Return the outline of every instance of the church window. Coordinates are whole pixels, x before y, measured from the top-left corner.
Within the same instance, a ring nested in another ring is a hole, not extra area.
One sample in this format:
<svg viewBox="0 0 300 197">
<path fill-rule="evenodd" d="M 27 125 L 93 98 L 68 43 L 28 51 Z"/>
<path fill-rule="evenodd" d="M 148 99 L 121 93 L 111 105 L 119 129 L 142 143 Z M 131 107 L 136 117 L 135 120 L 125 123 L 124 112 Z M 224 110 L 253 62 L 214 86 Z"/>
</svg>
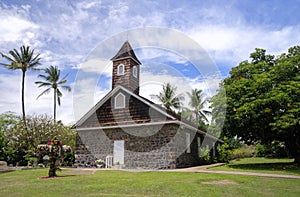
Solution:
<svg viewBox="0 0 300 197">
<path fill-rule="evenodd" d="M 116 96 L 115 97 L 114 101 L 115 109 L 120 109 L 125 108 L 125 95 L 121 93 L 120 93 Z"/>
<path fill-rule="evenodd" d="M 137 77 L 137 66 L 133 66 L 133 70 L 132 73 L 133 71 L 133 75 L 136 79 Z"/>
<path fill-rule="evenodd" d="M 124 75 L 124 72 L 125 68 L 124 64 L 119 64 L 117 70 L 117 75 L 120 76 L 120 75 Z"/>
</svg>

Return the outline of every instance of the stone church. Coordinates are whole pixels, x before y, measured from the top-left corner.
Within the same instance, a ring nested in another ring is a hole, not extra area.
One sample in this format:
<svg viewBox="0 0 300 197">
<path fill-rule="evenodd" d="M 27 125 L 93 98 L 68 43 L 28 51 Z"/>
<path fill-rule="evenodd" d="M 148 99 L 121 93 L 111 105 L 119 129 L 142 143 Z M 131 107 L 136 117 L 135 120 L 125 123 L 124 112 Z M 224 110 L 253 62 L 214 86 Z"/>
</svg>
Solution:
<svg viewBox="0 0 300 197">
<path fill-rule="evenodd" d="M 96 160 L 100 159 L 106 162 L 106 167 L 117 166 L 130 169 L 156 169 L 177 168 L 193 166 L 201 164 L 200 153 L 200 148 L 204 146 L 210 148 L 213 156 L 215 153 L 215 147 L 220 141 L 215 137 L 199 129 L 194 125 L 172 112 L 139 95 L 140 68 L 141 63 L 136 56 L 129 42 L 127 40 L 118 52 L 111 60 L 113 62 L 112 77 L 112 90 L 105 96 L 76 123 L 73 127 L 77 134 L 76 138 L 75 167 L 94 167 Z"/>
</svg>

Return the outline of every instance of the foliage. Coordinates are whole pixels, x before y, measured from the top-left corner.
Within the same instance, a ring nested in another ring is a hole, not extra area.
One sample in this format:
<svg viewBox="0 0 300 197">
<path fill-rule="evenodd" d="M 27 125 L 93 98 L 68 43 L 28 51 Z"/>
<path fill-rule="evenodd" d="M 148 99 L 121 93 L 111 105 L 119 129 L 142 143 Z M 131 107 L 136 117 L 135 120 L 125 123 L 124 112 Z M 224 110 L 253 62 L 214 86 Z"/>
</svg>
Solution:
<svg viewBox="0 0 300 197">
<path fill-rule="evenodd" d="M 246 144 L 241 144 L 243 145 L 239 148 L 233 150 L 233 152 L 234 158 L 238 159 L 245 158 L 253 157 L 254 155 L 254 148 L 251 144 L 250 146 Z"/>
<path fill-rule="evenodd" d="M 56 120 L 56 100 L 57 100 L 59 107 L 61 103 L 60 99 L 62 96 L 62 94 L 59 88 L 61 88 L 67 90 L 69 93 L 71 90 L 72 89 L 68 86 L 64 85 L 67 81 L 66 79 L 67 75 L 65 75 L 61 80 L 60 77 L 60 71 L 57 66 L 51 66 L 48 68 L 44 69 L 46 75 L 38 75 L 38 77 L 40 77 L 44 79 L 46 81 L 38 81 L 34 83 L 39 84 L 38 88 L 39 87 L 47 87 L 47 89 L 42 92 L 37 98 L 38 98 L 43 95 L 49 93 L 53 88 L 54 92 L 54 120 Z"/>
<path fill-rule="evenodd" d="M 300 115 L 300 46 L 296 46 L 289 49 L 288 54 L 283 54 L 275 59 L 273 55 L 267 55 L 265 49 L 256 49 L 250 56 L 252 62 L 244 61 L 230 71 L 230 76 L 223 80 L 220 87 L 223 87 L 226 91 L 226 117 L 223 128 L 223 135 L 231 137 L 235 137 L 249 144 L 257 142 L 264 144 L 269 144 L 275 140 L 284 142 L 291 155 L 295 158 L 295 162 L 300 163 L 300 123 L 299 119 Z M 222 102 L 225 93 L 221 91 L 212 100 L 213 116 L 213 120 L 217 121 L 220 116 L 216 115 L 224 107 Z"/>
<path fill-rule="evenodd" d="M 27 165 L 27 160 L 25 159 L 35 156 L 35 150 L 38 144 L 47 143 L 49 139 L 61 139 L 62 143 L 67 144 L 74 148 L 75 144 L 75 132 L 71 131 L 70 127 L 66 127 L 60 122 L 54 122 L 53 119 L 46 115 L 36 115 L 34 116 L 26 117 L 27 125 L 26 129 L 24 125 L 22 119 L 20 119 L 11 126 L 5 133 L 5 137 L 8 141 L 7 147 L 14 150 L 14 154 L 7 158 L 8 163 L 16 165 L 17 161 L 21 165 Z"/>
<path fill-rule="evenodd" d="M 201 147 L 200 150 L 200 159 L 201 159 L 203 164 L 207 164 L 211 162 L 211 160 L 210 149 L 207 147 Z"/>
<path fill-rule="evenodd" d="M 96 166 L 97 165 L 102 165 L 106 163 L 101 159 L 99 159 L 95 161 Z"/>
<path fill-rule="evenodd" d="M 169 83 L 163 85 L 163 91 L 158 94 L 160 95 L 155 95 L 156 97 L 162 104 L 166 109 L 170 110 L 174 109 L 172 110 L 178 109 L 182 106 L 182 102 L 184 99 L 183 95 L 177 95 L 176 93 L 177 87 L 173 86 Z"/>
<path fill-rule="evenodd" d="M 230 146 L 229 139 L 226 137 L 223 138 L 224 143 L 218 147 L 217 148 L 217 158 L 218 162 L 228 162 L 234 158 L 233 152 L 233 148 Z"/>
<path fill-rule="evenodd" d="M 265 146 L 259 143 L 257 143 L 255 147 L 255 156 L 258 157 L 264 157 L 266 155 L 266 151 Z"/>
<path fill-rule="evenodd" d="M 59 167 L 61 163 L 67 155 L 72 153 L 72 149 L 70 146 L 64 145 L 58 140 L 57 139 L 53 139 L 46 144 L 42 144 L 38 145 L 36 150 L 37 154 L 37 158 L 39 159 L 46 155 L 49 157 L 49 163 L 50 165 L 48 175 L 49 177 L 53 177 L 57 176 L 56 171 L 61 169 Z"/>
<path fill-rule="evenodd" d="M 283 158 L 288 157 L 288 156 L 285 144 L 286 143 L 282 142 L 274 140 L 269 144 L 264 144 L 266 145 L 260 144 L 261 143 L 256 144 L 255 149 L 255 156 L 260 157 L 266 157 Z"/>
<path fill-rule="evenodd" d="M 27 70 L 34 70 L 38 68 L 36 68 L 40 63 L 40 59 L 39 54 L 35 56 L 34 55 L 34 49 L 32 50 L 31 51 L 30 46 L 24 46 L 24 45 L 20 47 L 20 52 L 16 49 L 9 51 L 10 56 L 0 52 L 3 58 L 4 58 L 10 62 L 9 64 L 4 63 L 0 63 L 0 65 L 4 65 L 7 69 L 16 70 L 21 70 L 22 72 L 22 86 L 21 90 L 22 102 L 23 124 L 24 123 L 26 128 L 25 113 L 25 99 L 24 101 L 25 89 L 24 85 L 25 83 L 25 74 Z"/>
<path fill-rule="evenodd" d="M 182 112 L 183 117 L 192 122 L 193 122 L 201 128 L 205 127 L 205 123 L 209 123 L 209 121 L 206 116 L 210 114 L 210 111 L 203 109 L 207 101 L 206 95 L 201 91 L 203 90 L 193 89 L 192 89 L 191 93 L 189 92 L 187 92 L 188 95 L 190 100 L 189 103 L 189 105 L 191 109 L 187 108 L 184 110 Z"/>
<path fill-rule="evenodd" d="M 220 84 L 220 89 L 218 90 L 218 94 L 217 94 L 208 101 L 212 104 L 209 106 L 211 109 L 211 122 L 209 128 L 209 132 L 215 135 L 216 136 L 220 136 L 221 138 L 228 135 L 221 131 L 225 130 L 226 124 L 224 124 L 225 119 L 226 115 L 226 110 L 227 106 L 226 99 L 226 91 L 222 84 Z M 231 138 L 232 140 L 234 136 L 231 136 Z"/>
<path fill-rule="evenodd" d="M 7 161 L 11 160 L 11 158 L 15 157 L 15 155 L 16 151 L 11 147 L 9 145 L 9 141 L 6 136 L 11 128 L 19 121 L 20 121 L 20 118 L 14 114 L 10 112 L 7 112 L 3 114 L 0 114 L 0 160 L 4 160 Z"/>
</svg>

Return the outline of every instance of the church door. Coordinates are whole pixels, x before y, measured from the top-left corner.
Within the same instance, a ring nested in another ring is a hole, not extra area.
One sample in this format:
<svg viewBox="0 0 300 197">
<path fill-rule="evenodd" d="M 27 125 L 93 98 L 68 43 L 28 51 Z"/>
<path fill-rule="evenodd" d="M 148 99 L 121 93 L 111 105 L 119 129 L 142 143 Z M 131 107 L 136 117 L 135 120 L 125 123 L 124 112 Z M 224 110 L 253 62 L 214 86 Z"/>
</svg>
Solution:
<svg viewBox="0 0 300 197">
<path fill-rule="evenodd" d="M 114 145 L 113 156 L 114 164 L 116 165 L 120 164 L 120 165 L 124 164 L 124 144 L 125 146 L 124 140 L 116 140 L 118 141 L 114 141 Z"/>
</svg>

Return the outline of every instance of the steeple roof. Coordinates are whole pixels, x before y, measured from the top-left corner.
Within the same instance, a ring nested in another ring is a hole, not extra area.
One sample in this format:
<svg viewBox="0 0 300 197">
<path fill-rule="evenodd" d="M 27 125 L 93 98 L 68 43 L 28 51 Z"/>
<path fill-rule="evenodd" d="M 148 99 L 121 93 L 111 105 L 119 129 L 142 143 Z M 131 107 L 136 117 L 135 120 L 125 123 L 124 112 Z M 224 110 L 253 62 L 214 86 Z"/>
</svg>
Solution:
<svg viewBox="0 0 300 197">
<path fill-rule="evenodd" d="M 131 58 L 137 62 L 138 64 L 142 64 L 141 63 L 136 56 L 131 46 L 128 41 L 125 41 L 125 42 L 121 48 L 118 52 L 111 60 L 113 61 L 126 58 Z"/>
</svg>

